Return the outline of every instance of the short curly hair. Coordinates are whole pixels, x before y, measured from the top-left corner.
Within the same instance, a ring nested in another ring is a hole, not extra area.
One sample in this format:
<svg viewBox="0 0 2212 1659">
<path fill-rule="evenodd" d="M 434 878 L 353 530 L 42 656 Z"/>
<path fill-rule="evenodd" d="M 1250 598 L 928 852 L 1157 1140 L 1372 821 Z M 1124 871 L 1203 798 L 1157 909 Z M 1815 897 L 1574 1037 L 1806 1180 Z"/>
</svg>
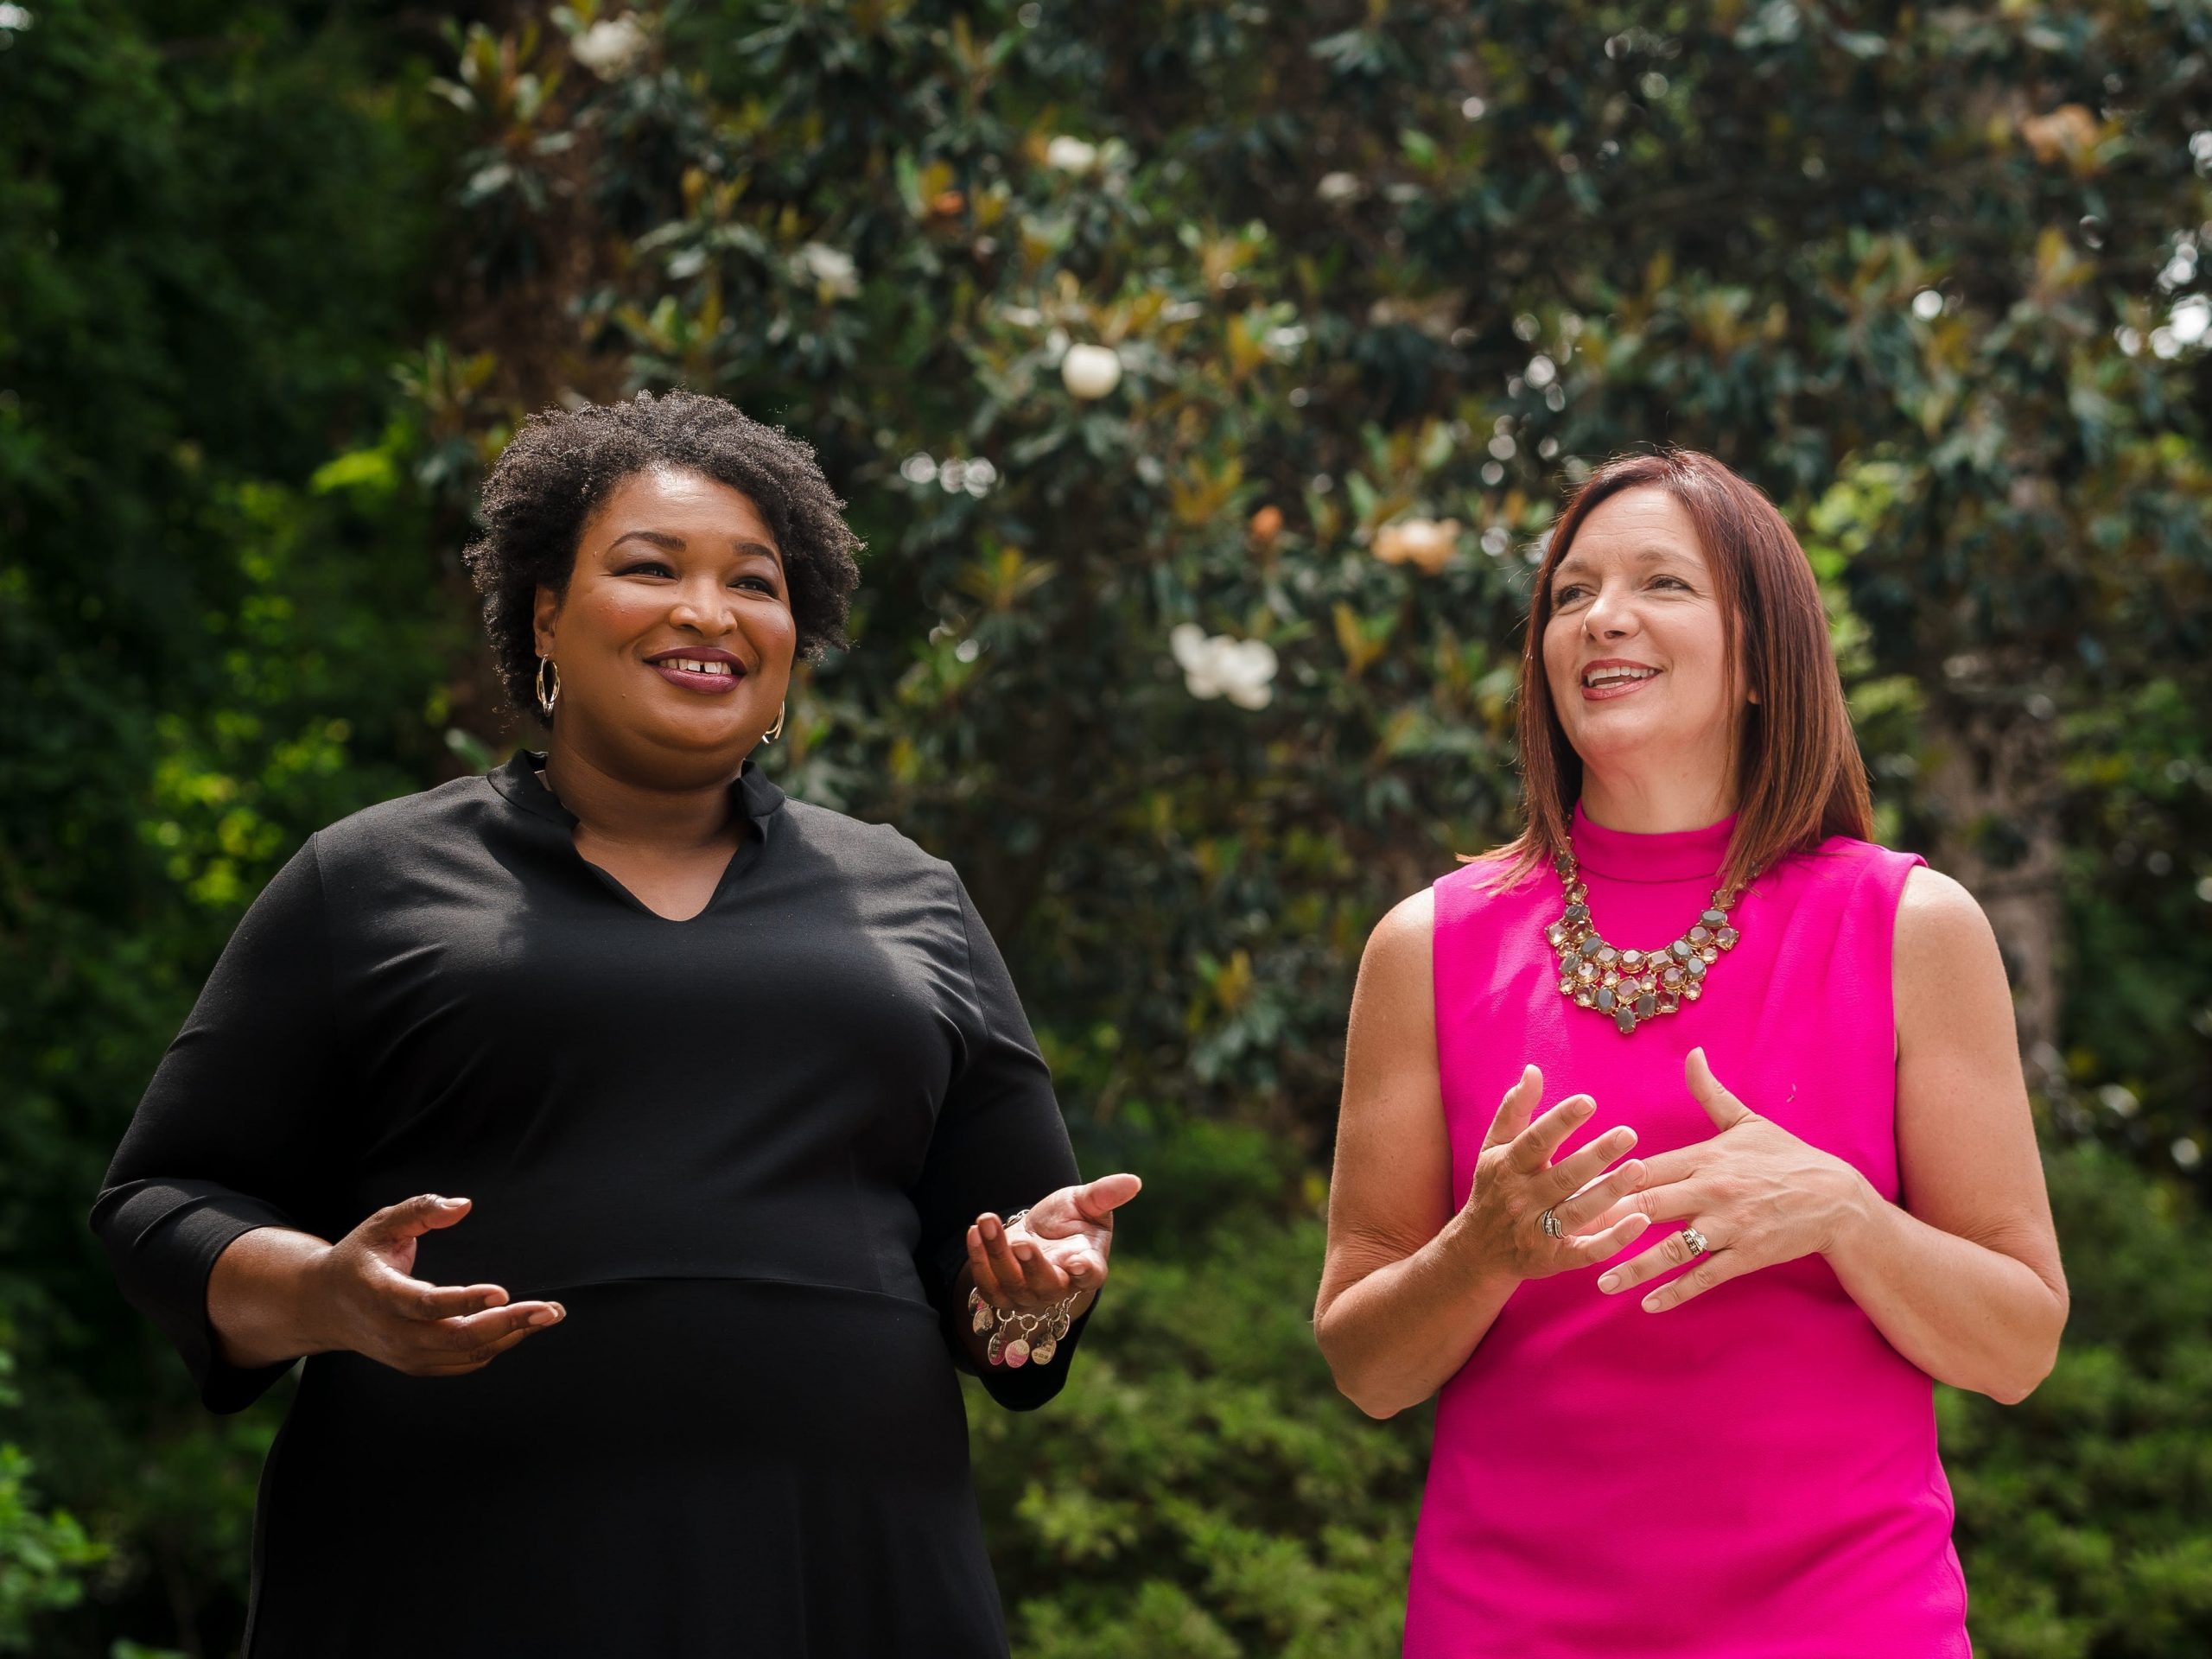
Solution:
<svg viewBox="0 0 2212 1659">
<path fill-rule="evenodd" d="M 584 524 L 621 480 L 657 467 L 696 471 L 742 492 L 755 502 L 778 537 L 802 657 L 847 644 L 843 629 L 859 575 L 855 556 L 861 547 L 809 445 L 779 427 L 763 426 L 721 397 L 676 390 L 609 404 L 548 410 L 530 416 L 491 468 L 481 492 L 482 535 L 463 556 L 482 602 L 482 613 L 500 681 L 518 711 L 535 716 L 534 595 L 540 584 L 563 594 L 571 577 Z"/>
</svg>

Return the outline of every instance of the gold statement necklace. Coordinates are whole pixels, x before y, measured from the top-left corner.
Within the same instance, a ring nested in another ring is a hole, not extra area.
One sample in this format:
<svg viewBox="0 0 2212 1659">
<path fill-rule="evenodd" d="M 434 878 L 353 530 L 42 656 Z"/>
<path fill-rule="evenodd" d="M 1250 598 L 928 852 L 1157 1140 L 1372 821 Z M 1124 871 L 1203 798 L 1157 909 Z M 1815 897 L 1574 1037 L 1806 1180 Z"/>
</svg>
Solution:
<svg viewBox="0 0 2212 1659">
<path fill-rule="evenodd" d="M 1560 957 L 1559 990 L 1578 1005 L 1611 1017 L 1622 1034 L 1630 1034 L 1644 1020 L 1678 1011 L 1684 1002 L 1700 999 L 1709 969 L 1722 951 L 1732 950 L 1739 938 L 1726 913 L 1743 889 L 1715 888 L 1708 907 L 1681 936 L 1662 949 L 1649 951 L 1618 948 L 1598 935 L 1592 923 L 1587 892 L 1571 850 L 1556 855 L 1553 864 L 1564 886 L 1567 903 L 1563 916 L 1547 928 L 1547 938 Z"/>
</svg>

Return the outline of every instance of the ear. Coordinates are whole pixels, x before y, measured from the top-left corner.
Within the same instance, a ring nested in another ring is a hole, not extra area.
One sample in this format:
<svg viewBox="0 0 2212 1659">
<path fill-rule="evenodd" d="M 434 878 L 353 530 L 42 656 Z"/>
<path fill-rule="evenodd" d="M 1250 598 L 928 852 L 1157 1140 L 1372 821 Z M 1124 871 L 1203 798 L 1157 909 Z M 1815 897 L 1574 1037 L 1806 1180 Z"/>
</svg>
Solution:
<svg viewBox="0 0 2212 1659">
<path fill-rule="evenodd" d="M 533 606 L 533 632 L 535 650 L 540 658 L 552 655 L 555 629 L 562 606 L 562 597 L 548 586 L 540 583 L 535 589 Z"/>
</svg>

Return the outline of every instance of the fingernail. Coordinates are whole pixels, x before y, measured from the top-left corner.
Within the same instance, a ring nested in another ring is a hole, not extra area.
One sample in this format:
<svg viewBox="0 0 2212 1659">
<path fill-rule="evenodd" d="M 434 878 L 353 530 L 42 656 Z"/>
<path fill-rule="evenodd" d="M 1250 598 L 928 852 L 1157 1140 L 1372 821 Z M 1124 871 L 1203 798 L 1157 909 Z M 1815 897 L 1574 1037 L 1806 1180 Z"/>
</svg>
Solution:
<svg viewBox="0 0 2212 1659">
<path fill-rule="evenodd" d="M 1598 1282 L 1601 1292 L 1611 1293 L 1618 1288 L 1620 1281 L 1618 1274 L 1610 1273 L 1600 1277 Z"/>
<path fill-rule="evenodd" d="M 528 1324 L 534 1326 L 541 1326 L 551 1324 L 560 1317 L 556 1312 L 550 1308 L 539 1310 L 530 1317 Z"/>
</svg>

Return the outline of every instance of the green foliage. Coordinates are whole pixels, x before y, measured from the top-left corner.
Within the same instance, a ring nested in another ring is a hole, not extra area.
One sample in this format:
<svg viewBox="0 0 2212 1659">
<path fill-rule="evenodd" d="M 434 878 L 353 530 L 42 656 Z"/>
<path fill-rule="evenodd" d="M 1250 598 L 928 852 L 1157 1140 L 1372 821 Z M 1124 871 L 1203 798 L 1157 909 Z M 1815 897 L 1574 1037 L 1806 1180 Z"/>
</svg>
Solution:
<svg viewBox="0 0 2212 1659">
<path fill-rule="evenodd" d="M 66 1510 L 48 1510 L 29 1484 L 35 1466 L 16 1445 L 0 1441 L 0 1651 L 21 1651 L 30 1647 L 34 1615 L 73 1606 L 82 1597 L 86 1571 L 103 1560 L 106 1553 Z M 0 1406 L 15 1407 L 20 1400 L 10 1380 L 14 1368 L 12 1356 L 0 1351 Z"/>
<path fill-rule="evenodd" d="M 1560 488 L 1606 453 L 1661 438 L 1715 450 L 1766 486 L 1807 536 L 1880 800 L 1882 832 L 2058 896 L 2063 996 L 2035 1071 L 2076 1312 L 2060 1371 L 2022 1408 L 1943 1397 L 1979 1640 L 1991 1655 L 2193 1655 L 2208 1637 L 2202 1192 L 2212 1035 L 2207 570 L 2204 12 L 2200 5 L 1893 9 L 1864 28 L 1814 3 L 1114 6 L 918 0 L 517 5 L 435 36 L 399 12 L 51 0 L 0 47 L 0 1282 L 33 1388 L 19 1434 L 51 1491 L 111 1549 L 92 1596 L 39 1625 L 42 1652 L 223 1651 L 238 1632 L 247 1514 L 270 1413 L 211 1426 L 104 1277 L 81 1217 L 124 1116 L 239 909 L 302 834 L 359 804 L 492 762 L 513 734 L 490 704 L 455 559 L 477 472 L 531 408 L 682 382 L 722 392 L 816 442 L 870 546 L 855 645 L 803 680 L 773 763 L 796 794 L 898 824 L 958 861 L 1011 957 L 1088 1153 L 1148 1175 L 1104 1315 L 1065 1399 L 1034 1418 L 977 1415 L 978 1478 L 1022 1652 L 1358 1655 L 1393 1647 L 1427 1418 L 1370 1425 L 1333 1394 L 1307 1328 L 1349 982 L 1367 929 L 1389 903 L 1513 826 L 1510 718 L 1529 563 Z"/>
<path fill-rule="evenodd" d="M 415 423 L 389 371 L 417 326 L 441 188 L 404 63 L 344 24 L 303 29 L 270 8 L 187 8 L 51 0 L 0 30 L 0 1314 L 31 1378 L 18 1429 L 43 1484 L 113 1549 L 97 1601 L 40 1624 L 41 1653 L 105 1653 L 119 1630 L 199 1650 L 235 1640 L 245 1522 L 261 1446 L 208 1431 L 146 1325 L 118 1300 L 84 1216 L 136 1097 L 241 908 L 299 837 L 334 814 L 423 782 L 444 755 L 423 715 L 467 625 L 413 491 L 307 487 L 346 435 Z M 26 1510 L 10 1618 L 67 1604 L 73 1524 Z"/>
<path fill-rule="evenodd" d="M 2114 1157 L 2085 1147 L 2050 1163 L 2051 1198 L 2068 1255 L 2073 1303 L 2065 1345 L 2051 1376 L 2018 1408 L 1942 1390 L 1939 1418 L 1947 1466 L 1952 1473 L 1977 1641 L 1995 1659 L 2182 1655 L 2200 1647 L 2212 1624 L 2212 1232 L 2201 1209 L 2170 1181 L 2146 1180 Z"/>
</svg>

